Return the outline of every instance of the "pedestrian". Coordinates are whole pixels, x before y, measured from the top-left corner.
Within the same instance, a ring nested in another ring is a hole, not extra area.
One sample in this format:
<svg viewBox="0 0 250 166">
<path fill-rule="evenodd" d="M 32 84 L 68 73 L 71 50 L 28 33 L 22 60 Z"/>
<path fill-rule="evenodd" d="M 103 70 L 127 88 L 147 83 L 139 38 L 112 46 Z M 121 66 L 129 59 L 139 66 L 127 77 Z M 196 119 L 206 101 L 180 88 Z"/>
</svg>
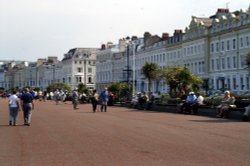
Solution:
<svg viewBox="0 0 250 166">
<path fill-rule="evenodd" d="M 78 105 L 79 100 L 78 102 L 79 99 L 79 96 L 77 90 L 75 89 L 72 94 L 72 102 L 74 111 L 76 109 L 78 109 L 78 106 L 77 108 Z"/>
<path fill-rule="evenodd" d="M 99 97 L 96 89 L 94 89 L 92 94 L 91 97 L 91 101 L 94 114 L 95 113 L 97 108 L 98 101 L 98 97 Z"/>
<path fill-rule="evenodd" d="M 20 107 L 20 101 L 17 95 L 16 96 L 16 91 L 13 91 L 11 96 L 9 98 L 9 102 L 8 100 L 10 115 L 9 123 L 10 127 L 12 125 L 16 126 L 17 124 L 17 120 L 18 110 L 22 109 Z"/>
<path fill-rule="evenodd" d="M 21 103 L 23 111 L 24 123 L 24 125 L 30 126 L 31 120 L 32 110 L 34 110 L 34 106 L 33 97 L 29 92 L 29 90 L 30 89 L 26 88 L 25 87 L 24 92 L 21 97 Z"/>
<path fill-rule="evenodd" d="M 106 86 L 103 91 L 102 91 L 100 95 L 101 103 L 101 112 L 107 112 L 107 105 L 109 98 L 109 94 L 108 89 Z"/>
<path fill-rule="evenodd" d="M 43 101 L 45 102 L 47 99 L 47 91 L 44 91 L 43 94 Z"/>
<path fill-rule="evenodd" d="M 54 99 L 56 103 L 57 106 L 59 103 L 60 97 L 60 93 L 58 89 L 56 89 L 56 91 L 54 93 Z"/>
</svg>

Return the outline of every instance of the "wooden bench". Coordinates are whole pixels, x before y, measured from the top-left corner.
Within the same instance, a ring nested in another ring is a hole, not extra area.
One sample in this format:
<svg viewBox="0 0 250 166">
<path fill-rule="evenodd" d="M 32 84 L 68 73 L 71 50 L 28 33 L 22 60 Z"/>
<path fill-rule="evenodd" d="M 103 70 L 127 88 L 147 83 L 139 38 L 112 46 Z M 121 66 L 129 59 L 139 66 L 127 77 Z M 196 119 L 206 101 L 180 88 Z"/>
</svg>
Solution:
<svg viewBox="0 0 250 166">
<path fill-rule="evenodd" d="M 229 118 L 231 113 L 237 111 L 237 112 L 241 112 L 242 114 L 242 120 L 245 121 L 247 120 L 248 122 L 249 118 L 250 117 L 244 117 L 243 114 L 245 111 L 245 107 L 249 106 L 250 104 L 250 99 L 240 99 L 242 100 L 237 100 L 235 103 L 235 107 L 230 107 L 227 112 L 226 115 L 227 118 Z"/>
</svg>

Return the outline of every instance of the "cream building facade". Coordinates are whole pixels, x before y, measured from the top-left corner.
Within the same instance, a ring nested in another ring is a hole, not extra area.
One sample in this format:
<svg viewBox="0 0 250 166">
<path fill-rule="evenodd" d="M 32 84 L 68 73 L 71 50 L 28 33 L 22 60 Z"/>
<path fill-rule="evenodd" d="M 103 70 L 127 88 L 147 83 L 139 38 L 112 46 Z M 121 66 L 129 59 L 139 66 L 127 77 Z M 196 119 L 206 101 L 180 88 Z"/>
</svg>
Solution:
<svg viewBox="0 0 250 166">
<path fill-rule="evenodd" d="M 231 12 L 227 9 L 218 9 L 215 15 L 208 18 L 203 18 L 192 16 L 189 26 L 185 30 L 185 34 L 180 30 L 176 30 L 172 36 L 161 37 L 161 40 L 156 40 L 160 37 L 150 35 L 149 33 L 145 33 L 143 38 L 132 40 L 128 43 L 130 50 L 125 50 L 124 57 L 117 60 L 115 57 L 118 53 L 109 55 L 107 59 L 103 56 L 101 62 L 108 61 L 110 63 L 100 63 L 100 59 L 97 56 L 97 69 L 98 67 L 100 72 L 107 68 L 106 73 L 99 72 L 96 76 L 103 79 L 97 79 L 97 84 L 103 81 L 107 85 L 115 81 L 121 81 L 116 77 L 104 77 L 106 76 L 117 75 L 115 73 L 121 73 L 124 68 L 127 68 L 127 61 L 129 58 L 129 69 L 133 69 L 133 63 L 135 63 L 135 67 L 134 67 L 136 91 L 147 91 L 148 87 L 148 82 L 141 73 L 142 66 L 147 62 L 157 63 L 161 68 L 175 66 L 185 66 L 189 68 L 191 72 L 203 79 L 207 79 L 209 84 L 209 89 L 212 91 L 228 89 L 238 94 L 242 94 L 250 91 L 250 83 L 249 72 L 246 68 L 246 56 L 250 51 L 250 7 L 246 11 L 243 10 Z M 157 92 L 168 92 L 168 86 L 163 80 L 153 83 L 152 87 L 152 91 Z M 111 68 L 111 60 L 113 57 L 113 66 L 120 66 L 120 70 L 116 68 L 114 73 Z M 101 51 L 97 54 L 101 55 L 107 54 Z M 134 49 L 134 53 L 130 52 Z M 126 81 L 125 77 L 122 81 Z M 130 51 L 129 54 L 125 51 Z"/>
</svg>

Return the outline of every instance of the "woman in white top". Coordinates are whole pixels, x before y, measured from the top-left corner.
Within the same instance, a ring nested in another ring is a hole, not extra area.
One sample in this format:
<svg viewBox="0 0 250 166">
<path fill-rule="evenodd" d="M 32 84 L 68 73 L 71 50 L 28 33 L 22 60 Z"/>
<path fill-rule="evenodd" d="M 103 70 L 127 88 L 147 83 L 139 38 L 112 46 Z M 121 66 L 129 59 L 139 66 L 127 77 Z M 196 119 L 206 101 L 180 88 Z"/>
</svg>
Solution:
<svg viewBox="0 0 250 166">
<path fill-rule="evenodd" d="M 20 103 L 19 105 L 20 102 L 18 97 L 17 96 L 15 91 L 14 90 L 12 94 L 9 98 L 9 106 L 10 114 L 9 125 L 13 125 L 16 126 L 17 122 L 16 124 L 17 119 L 18 111 L 20 107 Z"/>
</svg>

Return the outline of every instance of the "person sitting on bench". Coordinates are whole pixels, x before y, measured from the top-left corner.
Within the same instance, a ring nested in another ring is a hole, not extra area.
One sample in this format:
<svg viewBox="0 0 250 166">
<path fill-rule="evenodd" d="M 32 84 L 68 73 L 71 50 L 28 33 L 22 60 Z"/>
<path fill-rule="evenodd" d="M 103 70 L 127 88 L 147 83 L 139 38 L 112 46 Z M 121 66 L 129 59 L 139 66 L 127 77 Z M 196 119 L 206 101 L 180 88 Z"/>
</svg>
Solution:
<svg viewBox="0 0 250 166">
<path fill-rule="evenodd" d="M 195 92 L 190 92 L 188 96 L 187 97 L 187 98 L 181 107 L 181 113 L 191 113 L 192 104 L 194 104 L 197 98 L 195 94 L 193 93 Z"/>
<path fill-rule="evenodd" d="M 216 117 L 221 118 L 223 118 L 225 114 L 228 110 L 231 104 L 232 105 L 233 105 L 235 100 L 235 98 L 234 97 L 230 95 L 230 91 L 225 91 L 224 94 L 224 98 L 222 100 L 220 105 L 216 107 L 218 108 L 217 109 L 218 115 L 217 113 Z"/>
<path fill-rule="evenodd" d="M 197 93 L 197 97 L 198 96 L 194 103 L 191 105 L 192 109 L 192 112 L 191 113 L 196 115 L 197 113 L 198 115 L 198 107 L 205 104 L 202 102 L 204 101 L 204 97 L 199 93 Z"/>
</svg>

